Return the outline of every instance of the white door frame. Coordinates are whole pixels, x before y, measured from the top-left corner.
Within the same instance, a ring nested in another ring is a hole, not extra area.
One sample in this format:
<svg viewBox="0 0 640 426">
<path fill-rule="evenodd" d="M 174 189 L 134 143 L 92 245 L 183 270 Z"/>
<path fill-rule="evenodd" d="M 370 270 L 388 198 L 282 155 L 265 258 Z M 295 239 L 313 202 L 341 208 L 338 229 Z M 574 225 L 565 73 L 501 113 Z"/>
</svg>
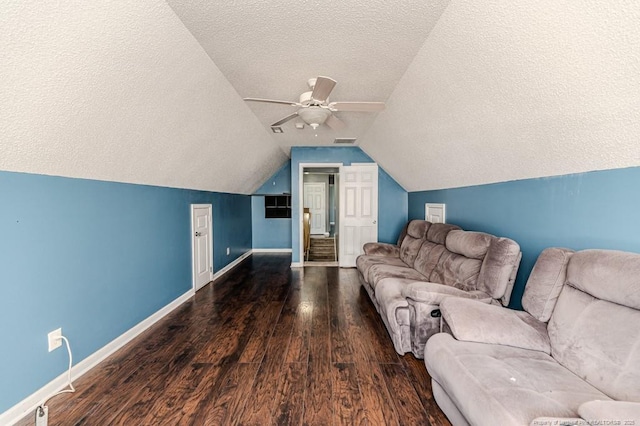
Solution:
<svg viewBox="0 0 640 426">
<path fill-rule="evenodd" d="M 208 210 L 210 220 L 209 229 L 209 251 L 211 254 L 211 266 L 209 274 L 210 275 L 209 282 L 213 279 L 213 229 L 212 204 L 191 204 L 190 209 L 190 218 L 191 224 L 190 228 L 191 236 L 192 260 L 192 289 L 194 294 L 197 290 L 196 285 L 196 265 L 195 261 L 196 247 L 195 233 L 194 212 L 196 208 L 207 208 Z"/>
<path fill-rule="evenodd" d="M 338 168 L 344 165 L 343 163 L 299 163 L 298 184 L 298 209 L 299 213 L 298 217 L 299 223 L 298 225 L 299 229 L 298 235 L 299 247 L 299 262 L 301 267 L 304 263 L 304 244 L 302 220 L 303 216 L 303 206 L 304 202 L 303 195 L 304 188 L 303 186 L 304 177 L 303 173 L 305 168 Z"/>
</svg>

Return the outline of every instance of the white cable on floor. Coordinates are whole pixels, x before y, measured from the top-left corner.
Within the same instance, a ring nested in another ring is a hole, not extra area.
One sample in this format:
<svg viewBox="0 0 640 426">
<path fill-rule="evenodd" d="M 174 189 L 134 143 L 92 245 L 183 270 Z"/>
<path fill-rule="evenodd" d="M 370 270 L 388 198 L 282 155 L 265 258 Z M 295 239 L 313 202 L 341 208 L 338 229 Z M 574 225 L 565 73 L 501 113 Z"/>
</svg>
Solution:
<svg viewBox="0 0 640 426">
<path fill-rule="evenodd" d="M 66 393 L 74 393 L 75 389 L 72 383 L 71 377 L 72 363 L 72 354 L 69 341 L 65 336 L 60 336 L 61 339 L 65 341 L 69 357 L 69 365 L 67 373 L 68 383 L 67 382 L 68 389 L 64 389 L 60 391 L 48 398 L 41 404 L 37 408 L 45 407 L 47 402 L 53 398 L 61 394 Z"/>
</svg>

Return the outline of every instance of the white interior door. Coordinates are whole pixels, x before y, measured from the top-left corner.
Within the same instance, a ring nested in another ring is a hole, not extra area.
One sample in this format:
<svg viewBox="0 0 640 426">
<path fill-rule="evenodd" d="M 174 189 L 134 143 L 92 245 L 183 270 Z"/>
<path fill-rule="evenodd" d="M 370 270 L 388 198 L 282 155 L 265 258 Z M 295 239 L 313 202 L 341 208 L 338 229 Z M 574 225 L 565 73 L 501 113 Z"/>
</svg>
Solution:
<svg viewBox="0 0 640 426">
<path fill-rule="evenodd" d="M 363 253 L 362 246 L 368 242 L 378 242 L 378 168 L 377 164 L 360 165 L 344 166 L 340 168 L 340 196 L 339 206 L 340 214 L 339 223 L 340 233 L 339 266 L 344 267 L 354 267 L 357 256 Z"/>
<path fill-rule="evenodd" d="M 211 281 L 213 275 L 212 260 L 212 206 L 208 204 L 206 205 L 192 205 L 192 236 L 193 252 L 192 261 L 194 289 L 196 291 Z"/>
<path fill-rule="evenodd" d="M 311 217 L 311 234 L 324 234 L 326 231 L 326 216 L 327 212 L 326 203 L 326 188 L 324 183 L 320 182 L 321 183 L 304 183 L 304 207 L 310 209 Z"/>
</svg>

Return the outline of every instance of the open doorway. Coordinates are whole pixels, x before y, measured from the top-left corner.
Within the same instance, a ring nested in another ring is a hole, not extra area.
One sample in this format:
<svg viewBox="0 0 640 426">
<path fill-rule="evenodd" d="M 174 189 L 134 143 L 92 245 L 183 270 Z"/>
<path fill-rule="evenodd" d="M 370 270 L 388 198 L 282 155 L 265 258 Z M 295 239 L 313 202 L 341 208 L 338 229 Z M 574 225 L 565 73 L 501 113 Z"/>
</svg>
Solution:
<svg viewBox="0 0 640 426">
<path fill-rule="evenodd" d="M 303 256 L 304 264 L 337 266 L 339 245 L 337 232 L 339 228 L 338 200 L 339 196 L 338 186 L 339 174 L 339 167 L 305 167 L 302 174 L 303 190 L 301 198 L 303 203 Z"/>
</svg>

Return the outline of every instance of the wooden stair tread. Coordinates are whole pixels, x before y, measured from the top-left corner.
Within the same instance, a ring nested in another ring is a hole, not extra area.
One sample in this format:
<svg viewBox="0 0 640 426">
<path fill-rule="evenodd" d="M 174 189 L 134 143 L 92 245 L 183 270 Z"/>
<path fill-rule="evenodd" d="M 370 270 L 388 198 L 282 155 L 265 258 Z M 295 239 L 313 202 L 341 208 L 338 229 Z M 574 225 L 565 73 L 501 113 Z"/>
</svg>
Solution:
<svg viewBox="0 0 640 426">
<path fill-rule="evenodd" d="M 310 243 L 309 252 L 307 260 L 310 261 L 336 261 L 335 246 L 336 243 L 334 238 L 311 238 Z"/>
</svg>

